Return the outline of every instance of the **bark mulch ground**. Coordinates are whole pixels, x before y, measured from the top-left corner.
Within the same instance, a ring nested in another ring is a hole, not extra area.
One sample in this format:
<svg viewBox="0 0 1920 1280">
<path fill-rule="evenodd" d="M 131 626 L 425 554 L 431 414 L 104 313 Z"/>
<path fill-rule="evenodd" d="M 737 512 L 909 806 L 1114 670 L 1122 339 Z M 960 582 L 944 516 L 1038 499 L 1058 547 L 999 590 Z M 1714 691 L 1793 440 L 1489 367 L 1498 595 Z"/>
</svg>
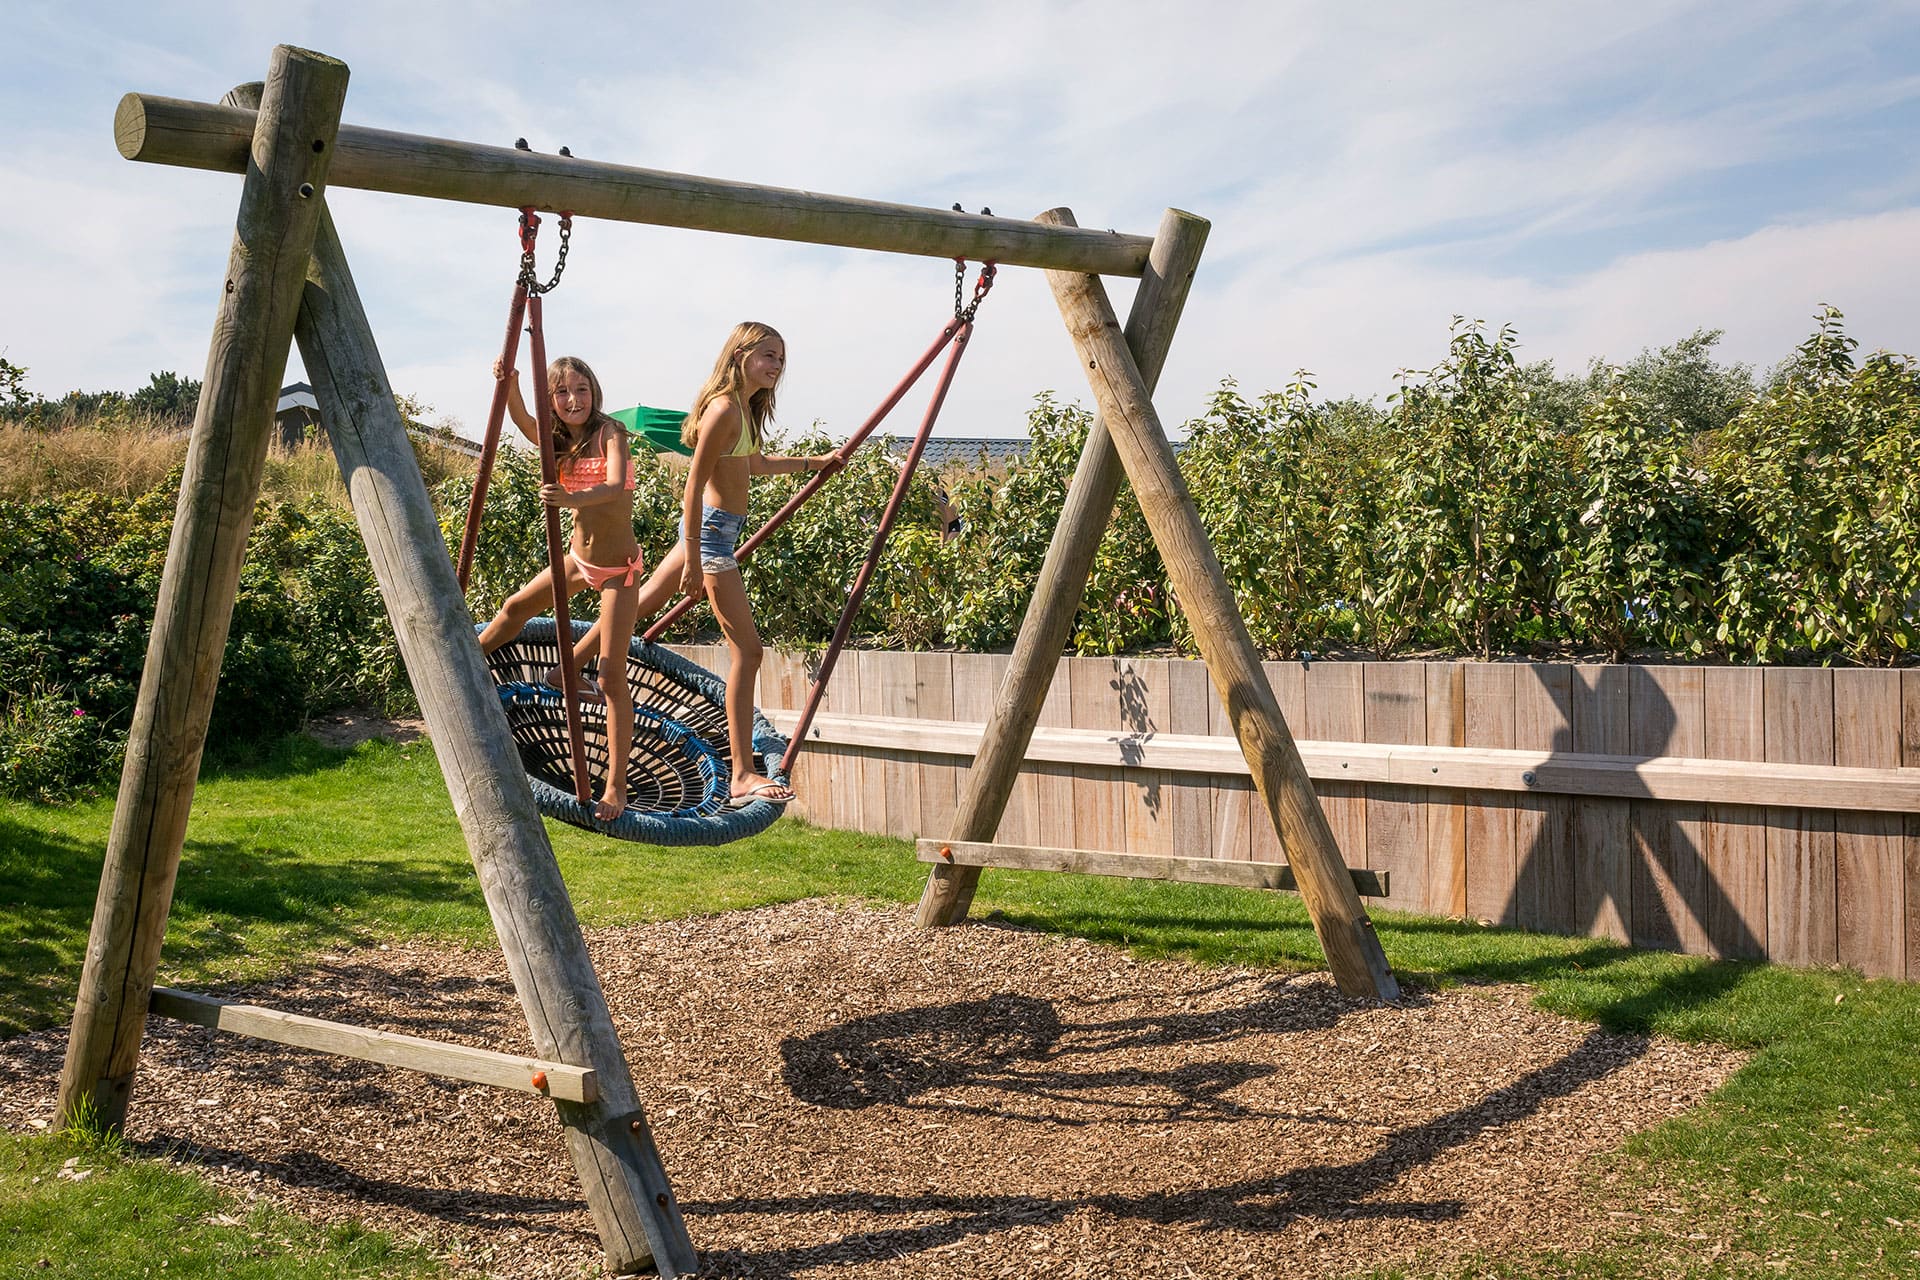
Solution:
<svg viewBox="0 0 1920 1280">
<path fill-rule="evenodd" d="M 1451 990 L 1381 1007 L 1342 997 L 1324 974 L 1298 975 L 1136 960 L 1111 947 L 988 924 L 922 933 L 907 910 L 814 901 L 594 933 L 589 943 L 706 1275 L 731 1277 L 1316 1276 L 1421 1257 L 1587 1246 L 1615 1215 L 1647 1206 L 1599 1202 L 1589 1158 L 1698 1103 L 1743 1061 L 1735 1051 L 1606 1032 L 1531 1009 L 1521 988 Z M 600 1254 L 550 1104 L 536 1099 L 151 1020 L 127 1130 L 138 1147 L 199 1165 L 217 1181 L 321 1221 L 359 1220 L 432 1247 L 469 1274 L 538 1278 L 597 1274 Z M 433 1038 L 532 1052 L 503 962 L 493 953 L 404 946 L 332 955 L 293 979 L 231 993 L 276 1008 Z M 0 1041 L 0 1122 L 20 1130 L 45 1124 L 62 1059 L 64 1030 Z"/>
</svg>

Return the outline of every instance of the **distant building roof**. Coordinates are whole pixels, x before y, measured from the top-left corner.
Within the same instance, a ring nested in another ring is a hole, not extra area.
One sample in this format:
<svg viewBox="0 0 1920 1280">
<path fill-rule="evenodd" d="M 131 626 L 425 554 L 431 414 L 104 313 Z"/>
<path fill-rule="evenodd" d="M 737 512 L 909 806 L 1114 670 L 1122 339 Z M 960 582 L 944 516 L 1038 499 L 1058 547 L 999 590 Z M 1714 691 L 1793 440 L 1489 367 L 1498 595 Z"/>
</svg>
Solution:
<svg viewBox="0 0 1920 1280">
<path fill-rule="evenodd" d="M 471 457 L 478 457 L 483 451 L 483 443 L 457 434 L 420 428 L 408 423 L 407 430 L 411 436 Z M 304 381 L 282 386 L 275 410 L 276 418 L 292 409 L 305 409 L 318 415 L 319 407 L 312 387 Z"/>
<path fill-rule="evenodd" d="M 992 465 L 1008 462 L 1025 456 L 1031 446 L 1027 438 L 935 437 L 929 440 L 922 456 L 922 465 L 937 469 L 949 464 Z M 888 444 L 889 452 L 895 456 L 904 456 L 911 444 L 910 439 L 892 438 Z"/>
<path fill-rule="evenodd" d="M 949 464 L 982 465 L 993 466 L 1026 457 L 1030 447 L 1030 439 L 1013 437 L 936 437 L 929 440 L 922 456 L 922 464 L 936 470 Z M 889 452 L 896 457 L 903 457 L 911 445 L 911 440 L 894 437 L 889 440 Z M 1187 442 L 1183 440 L 1170 441 L 1172 450 L 1176 455 L 1183 451 Z"/>
</svg>

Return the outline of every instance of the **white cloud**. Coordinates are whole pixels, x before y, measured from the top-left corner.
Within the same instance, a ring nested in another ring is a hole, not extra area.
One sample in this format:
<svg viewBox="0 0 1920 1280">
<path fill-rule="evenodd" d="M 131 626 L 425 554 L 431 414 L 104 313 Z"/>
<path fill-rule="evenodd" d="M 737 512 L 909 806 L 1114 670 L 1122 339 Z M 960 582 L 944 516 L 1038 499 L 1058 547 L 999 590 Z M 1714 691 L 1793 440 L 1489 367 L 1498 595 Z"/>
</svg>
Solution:
<svg viewBox="0 0 1920 1280">
<path fill-rule="evenodd" d="M 1149 232 L 1170 203 L 1212 218 L 1215 229 L 1159 397 L 1169 425 L 1197 411 L 1222 376 L 1265 388 L 1307 365 L 1330 393 L 1384 394 L 1396 367 L 1437 359 L 1454 312 L 1518 323 L 1528 352 L 1574 367 L 1714 326 L 1728 329 L 1722 355 L 1767 365 L 1792 349 L 1818 301 L 1836 302 L 1867 345 L 1920 346 L 1897 286 L 1912 279 L 1911 239 L 1920 182 L 1887 155 L 1835 169 L 1840 141 L 1911 136 L 1920 84 L 1898 55 L 1913 6 L 1865 5 L 1837 11 L 1792 4 L 1324 5 L 1210 1 L 1177 10 L 1128 0 L 984 0 L 961 14 L 871 3 L 800 7 L 747 0 L 705 18 L 671 5 L 547 4 L 531 28 L 520 5 L 380 5 L 344 1 L 283 7 L 206 3 L 166 16 L 139 6 L 25 6 L 14 23 L 28 37 L 0 54 L 0 103 L 17 125 L 0 149 L 0 183 L 42 225 L 31 240 L 0 244 L 0 261 L 35 317 L 0 329 L 0 342 L 40 390 L 137 385 L 158 368 L 199 373 L 239 187 L 230 177 L 129 165 L 113 158 L 105 125 L 125 89 L 208 99 L 264 71 L 273 41 L 305 44 L 349 62 L 351 122 L 502 144 L 515 137 L 624 163 L 936 206 L 955 200 L 1021 216 L 1066 203 L 1085 225 Z M 580 227 L 566 285 L 550 300 L 551 349 L 586 356 L 617 401 L 684 402 L 730 324 L 748 314 L 782 326 L 793 350 L 782 418 L 852 429 L 932 337 L 951 293 L 944 263 L 598 222 Z M 512 212 L 337 191 L 331 201 L 395 385 L 479 428 L 513 274 Z M 1037 390 L 1085 393 L 1040 274 L 1003 272 L 947 412 L 953 434 L 1015 432 Z M 913 429 L 919 396 L 897 409 L 892 430 Z M 1108 282 L 1123 314 L 1132 286 Z"/>
<path fill-rule="evenodd" d="M 1398 367 L 1429 367 L 1444 356 L 1453 315 L 1517 326 L 1523 360 L 1552 359 L 1563 372 L 1580 372 L 1593 357 L 1623 361 L 1704 328 L 1726 330 L 1717 356 L 1765 368 L 1782 359 L 1812 331 L 1814 310 L 1825 302 L 1844 310 L 1850 332 L 1868 345 L 1920 351 L 1910 307 L 1911 282 L 1920 276 L 1920 209 L 1803 226 L 1781 226 L 1691 249 L 1630 255 L 1560 284 L 1471 271 L 1414 251 L 1354 258 L 1291 278 L 1252 269 L 1216 293 L 1203 291 L 1189 309 L 1163 387 L 1162 410 L 1170 419 L 1192 411 L 1178 405 L 1199 403 L 1208 383 L 1207 366 L 1234 374 L 1249 389 L 1277 388 L 1296 367 L 1313 371 L 1323 394 L 1379 398 L 1392 390 Z M 1256 314 L 1271 317 L 1264 326 L 1244 327 L 1234 322 Z"/>
</svg>

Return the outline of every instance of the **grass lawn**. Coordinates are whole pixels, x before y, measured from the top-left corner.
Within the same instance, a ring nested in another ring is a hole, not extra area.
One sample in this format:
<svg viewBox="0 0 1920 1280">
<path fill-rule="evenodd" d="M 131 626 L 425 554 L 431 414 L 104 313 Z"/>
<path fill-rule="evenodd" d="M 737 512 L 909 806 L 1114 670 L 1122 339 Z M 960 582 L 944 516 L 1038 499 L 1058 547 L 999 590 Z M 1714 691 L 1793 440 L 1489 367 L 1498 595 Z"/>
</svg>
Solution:
<svg viewBox="0 0 1920 1280">
<path fill-rule="evenodd" d="M 1604 1249 L 1584 1255 L 1487 1258 L 1436 1274 L 1570 1277 L 1839 1275 L 1902 1277 L 1920 1273 L 1920 989 L 1836 972 L 1813 973 L 1637 952 L 1595 940 L 1554 938 L 1376 911 L 1379 934 L 1401 981 L 1434 985 L 1492 980 L 1530 984 L 1544 1007 L 1611 1027 L 1743 1046 L 1756 1056 L 1704 1109 L 1642 1135 L 1592 1173 L 1596 1196 L 1621 1182 L 1670 1212 L 1625 1221 Z M 252 759 L 210 766 L 197 795 L 162 964 L 163 980 L 191 986 L 269 975 L 323 949 L 409 935 L 490 946 L 491 926 L 430 747 L 369 743 L 344 753 L 295 737 Z M 433 1265 L 373 1235 L 315 1229 L 233 1208 L 193 1175 L 119 1152 L 113 1143 L 0 1133 L 0 1275 L 94 1275 L 185 1274 L 337 1276 L 434 1274 Z M 827 894 L 903 903 L 917 899 L 923 875 L 907 843 L 780 823 L 762 836 L 721 848 L 664 850 L 610 841 L 557 824 L 549 827 L 582 924 L 591 927 L 721 911 Z M 1228 889 L 996 871 L 983 877 L 974 912 L 1196 962 L 1320 968 L 1319 949 L 1298 899 Z M 0 1036 L 60 1024 L 71 1012 L 112 806 L 106 799 L 63 809 L 0 803 Z M 1709 1257 L 1692 1237 L 1730 1229 L 1732 1247 Z"/>
</svg>

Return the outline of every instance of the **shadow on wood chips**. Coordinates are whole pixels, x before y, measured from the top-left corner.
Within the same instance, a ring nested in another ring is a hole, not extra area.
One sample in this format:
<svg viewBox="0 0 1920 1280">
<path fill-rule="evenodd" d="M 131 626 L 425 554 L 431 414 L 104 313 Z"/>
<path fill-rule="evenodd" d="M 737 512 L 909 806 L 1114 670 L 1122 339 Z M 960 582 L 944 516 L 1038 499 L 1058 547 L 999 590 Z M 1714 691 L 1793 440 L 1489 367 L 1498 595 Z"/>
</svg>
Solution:
<svg viewBox="0 0 1920 1280">
<path fill-rule="evenodd" d="M 705 1274 L 733 1277 L 1104 1276 L 1119 1270 L 1193 1276 L 1315 1275 L 1464 1253 L 1586 1248 L 1628 1204 L 1598 1202 L 1593 1156 L 1696 1104 L 1741 1064 L 1735 1051 L 1601 1031 L 1533 1010 L 1520 988 L 1447 991 L 1381 1007 L 1343 997 L 1326 977 L 1148 962 L 1093 943 L 983 924 L 929 933 L 914 928 L 911 911 L 813 901 L 590 934 L 593 957 Z M 600 1252 L 550 1105 L 536 1098 L 230 1037 L 152 1019 L 127 1130 L 142 1151 L 197 1165 L 222 1184 L 324 1222 L 357 1220 L 424 1243 L 465 1273 L 546 1278 L 598 1274 Z M 274 1008 L 463 1043 L 532 1052 L 503 962 L 494 953 L 403 946 L 330 955 L 295 978 L 235 993 Z M 64 1031 L 0 1041 L 0 1120 L 19 1130 L 46 1122 L 64 1048 Z"/>
</svg>

